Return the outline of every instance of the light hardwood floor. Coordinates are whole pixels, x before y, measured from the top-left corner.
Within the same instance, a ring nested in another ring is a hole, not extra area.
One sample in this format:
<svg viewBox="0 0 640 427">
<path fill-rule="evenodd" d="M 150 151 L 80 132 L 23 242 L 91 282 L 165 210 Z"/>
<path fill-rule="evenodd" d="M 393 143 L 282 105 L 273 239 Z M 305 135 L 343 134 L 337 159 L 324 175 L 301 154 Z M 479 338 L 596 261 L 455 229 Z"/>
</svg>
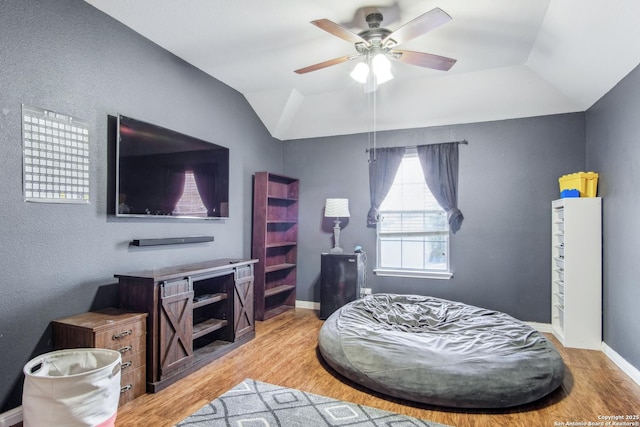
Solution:
<svg viewBox="0 0 640 427">
<path fill-rule="evenodd" d="M 269 320 L 257 323 L 255 339 L 202 369 L 155 394 L 146 394 L 119 408 L 116 427 L 139 426 L 172 426 L 243 380 L 249 378 L 361 404 L 454 426 L 555 426 L 604 421 L 598 417 L 640 415 L 640 388 L 600 351 L 565 349 L 555 339 L 551 338 L 559 349 L 568 368 L 567 374 L 561 387 L 547 397 L 528 405 L 511 409 L 482 411 L 454 410 L 410 403 L 389 398 L 364 390 L 329 372 L 317 351 L 317 335 L 322 323 L 314 310 L 297 309 L 289 311 Z"/>
</svg>

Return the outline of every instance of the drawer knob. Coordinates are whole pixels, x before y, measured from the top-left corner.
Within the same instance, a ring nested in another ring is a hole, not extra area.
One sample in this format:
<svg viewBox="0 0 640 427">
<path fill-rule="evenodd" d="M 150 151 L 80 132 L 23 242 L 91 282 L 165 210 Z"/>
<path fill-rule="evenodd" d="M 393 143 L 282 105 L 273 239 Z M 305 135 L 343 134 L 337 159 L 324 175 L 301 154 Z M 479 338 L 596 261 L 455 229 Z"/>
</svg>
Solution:
<svg viewBox="0 0 640 427">
<path fill-rule="evenodd" d="M 128 384 L 122 387 L 121 386 L 120 392 L 121 394 L 126 392 L 132 389 L 132 384 Z"/>
<path fill-rule="evenodd" d="M 132 346 L 129 345 L 119 349 L 118 351 L 122 354 L 126 353 L 127 352 L 132 350 Z"/>
<path fill-rule="evenodd" d="M 122 371 L 123 370 L 131 366 L 132 364 L 132 362 L 130 361 L 126 361 L 128 362 L 123 362 L 121 366 Z"/>
<path fill-rule="evenodd" d="M 113 340 L 117 340 L 123 338 L 132 334 L 132 330 L 127 330 L 114 335 L 112 337 Z"/>
</svg>

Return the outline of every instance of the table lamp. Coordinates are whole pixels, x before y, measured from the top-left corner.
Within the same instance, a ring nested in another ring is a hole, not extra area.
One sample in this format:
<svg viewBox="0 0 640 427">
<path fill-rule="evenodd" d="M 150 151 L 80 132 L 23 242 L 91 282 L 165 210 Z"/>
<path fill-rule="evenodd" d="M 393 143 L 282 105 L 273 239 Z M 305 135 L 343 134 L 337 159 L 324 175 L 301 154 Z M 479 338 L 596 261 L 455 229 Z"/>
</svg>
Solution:
<svg viewBox="0 0 640 427">
<path fill-rule="evenodd" d="M 343 253 L 343 251 L 339 244 L 340 226 L 340 218 L 346 218 L 350 217 L 348 205 L 348 199 L 344 198 L 326 198 L 324 217 L 331 217 L 335 218 L 334 223 L 334 248 L 329 252 L 334 253 Z"/>
</svg>

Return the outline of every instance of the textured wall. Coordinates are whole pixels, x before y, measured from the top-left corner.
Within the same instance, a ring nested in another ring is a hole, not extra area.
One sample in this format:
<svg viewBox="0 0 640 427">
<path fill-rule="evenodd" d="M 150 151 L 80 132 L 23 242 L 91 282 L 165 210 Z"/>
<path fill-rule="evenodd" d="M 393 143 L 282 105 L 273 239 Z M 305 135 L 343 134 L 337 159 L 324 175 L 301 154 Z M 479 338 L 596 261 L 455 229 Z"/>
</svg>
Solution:
<svg viewBox="0 0 640 427">
<path fill-rule="evenodd" d="M 30 359 L 51 349 L 49 321 L 57 318 L 117 303 L 113 274 L 213 258 L 250 256 L 252 192 L 252 174 L 258 170 L 282 171 L 282 143 L 271 138 L 242 95 L 177 58 L 80 0 L 36 1 L 1 1 L 0 26 L 0 199 L 0 264 L 0 358 L 4 370 L 0 378 L 0 412 L 20 404 L 23 366 Z M 119 220 L 108 215 L 108 190 L 113 177 L 108 168 L 107 116 L 120 113 L 230 147 L 231 181 L 230 219 L 222 221 Z M 91 205 L 73 205 L 24 203 L 22 195 L 21 103 L 77 117 L 89 122 L 91 139 Z M 174 237 L 191 235 L 214 235 L 214 243 L 146 248 L 129 248 L 128 241 L 138 238 Z"/>
<path fill-rule="evenodd" d="M 323 220 L 323 205 L 327 197 L 349 197 L 351 216 L 341 232 L 341 246 L 351 251 L 355 245 L 362 245 L 369 258 L 368 284 L 374 292 L 414 293 L 452 299 L 503 311 L 523 320 L 550 323 L 551 221 L 551 201 L 559 197 L 558 176 L 584 169 L 585 160 L 584 133 L 585 125 L 583 112 L 524 119 L 377 133 L 378 146 L 394 146 L 453 141 L 468 139 L 469 145 L 460 145 L 459 206 L 465 217 L 461 230 L 451 238 L 451 261 L 454 277 L 449 280 L 376 277 L 371 270 L 375 263 L 375 230 L 366 228 L 365 220 L 369 205 L 368 166 L 365 150 L 371 143 L 368 134 L 294 141 L 285 144 L 285 173 L 300 178 L 301 191 L 300 204 L 299 261 L 297 298 L 301 300 L 319 301 L 320 253 L 328 251 L 332 245 L 331 224 Z"/>
<path fill-rule="evenodd" d="M 599 195 L 603 197 L 603 338 L 604 342 L 640 370 L 640 342 L 638 338 L 640 327 L 640 287 L 638 283 L 640 268 L 638 261 L 638 242 L 640 238 L 640 222 L 637 215 L 640 210 L 640 193 L 638 177 L 640 173 L 640 145 L 638 141 L 640 133 L 640 69 L 636 68 L 587 112 L 587 169 L 599 172 Z"/>
<path fill-rule="evenodd" d="M 279 143 L 270 137 L 240 93 L 207 76 L 80 0 L 1 2 L 0 20 L 0 209 L 0 352 L 4 375 L 0 376 L 0 412 L 21 404 L 22 366 L 31 358 L 51 349 L 49 322 L 56 318 L 116 303 L 113 274 L 137 269 L 228 256 L 250 256 L 251 176 L 256 170 L 282 171 L 301 180 L 298 300 L 319 301 L 320 253 L 332 247 L 331 223 L 323 222 L 323 204 L 326 197 L 349 197 L 352 216 L 340 237 L 344 248 L 362 245 L 369 255 L 368 284 L 377 292 L 409 292 L 439 296 L 502 310 L 525 320 L 550 322 L 550 201 L 558 197 L 557 176 L 585 168 L 585 127 L 587 168 L 601 173 L 600 194 L 604 196 L 604 341 L 639 368 L 640 350 L 636 336 L 640 320 L 634 302 L 639 300 L 634 253 L 639 230 L 633 215 L 640 202 L 634 180 L 636 174 L 640 76 L 637 69 L 586 114 L 573 114 L 526 119 L 378 133 L 378 146 L 391 146 L 468 139 L 471 144 L 460 147 L 460 206 L 466 218 L 461 231 L 452 238 L 452 264 L 455 276 L 452 280 L 382 279 L 370 273 L 375 261 L 375 232 L 364 225 L 369 202 L 366 154 L 370 135 L 354 135 Z M 108 166 L 107 115 L 125 114 L 224 145 L 231 149 L 231 219 L 224 222 L 117 220 L 107 214 L 111 175 Z M 22 199 L 20 107 L 22 103 L 82 118 L 91 124 L 91 205 L 26 204 Z M 142 249 L 127 246 L 131 239 L 186 235 L 215 235 L 214 243 Z"/>
</svg>

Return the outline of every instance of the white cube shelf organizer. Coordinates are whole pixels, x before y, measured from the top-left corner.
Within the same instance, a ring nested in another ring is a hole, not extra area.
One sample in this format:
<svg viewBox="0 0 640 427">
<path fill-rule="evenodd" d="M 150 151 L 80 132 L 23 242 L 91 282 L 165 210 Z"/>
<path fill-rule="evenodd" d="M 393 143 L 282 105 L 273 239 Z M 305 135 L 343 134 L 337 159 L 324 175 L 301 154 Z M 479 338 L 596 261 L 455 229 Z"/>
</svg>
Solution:
<svg viewBox="0 0 640 427">
<path fill-rule="evenodd" d="M 600 349 L 602 341 L 602 293 L 601 289 L 602 275 L 601 198 L 566 198 L 552 201 L 552 325 L 554 334 L 564 346 L 585 349 Z"/>
</svg>

